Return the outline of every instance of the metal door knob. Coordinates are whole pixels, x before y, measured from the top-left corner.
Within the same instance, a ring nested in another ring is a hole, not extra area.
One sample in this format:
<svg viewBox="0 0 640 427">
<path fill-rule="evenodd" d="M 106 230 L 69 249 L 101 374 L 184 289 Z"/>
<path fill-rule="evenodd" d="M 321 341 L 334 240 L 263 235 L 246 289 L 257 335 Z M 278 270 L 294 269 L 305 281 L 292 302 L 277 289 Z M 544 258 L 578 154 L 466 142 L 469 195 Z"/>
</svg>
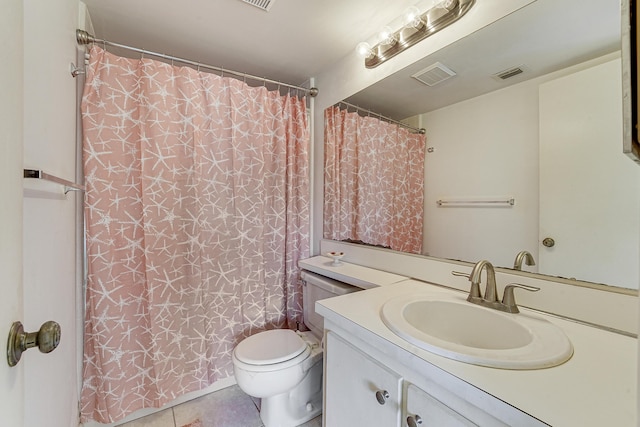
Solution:
<svg viewBox="0 0 640 427">
<path fill-rule="evenodd" d="M 412 416 L 408 416 L 407 419 L 407 423 L 408 427 L 417 427 L 422 424 L 423 421 L 419 415 L 414 415 Z"/>
<path fill-rule="evenodd" d="M 23 352 L 30 348 L 37 346 L 41 352 L 48 353 L 54 350 L 59 345 L 61 334 L 61 330 L 60 326 L 57 322 L 51 321 L 45 322 L 37 332 L 25 333 L 22 323 L 18 321 L 14 322 L 10 330 L 7 346 L 7 359 L 9 366 L 15 366 L 19 361 Z"/>
<path fill-rule="evenodd" d="M 389 395 L 388 391 L 384 390 L 378 390 L 375 395 L 376 395 L 376 399 L 380 405 L 384 405 L 385 404 L 387 399 L 389 399 L 390 395 Z"/>
<path fill-rule="evenodd" d="M 544 239 L 543 238 L 542 244 L 546 247 L 553 247 L 555 244 L 555 242 L 553 238 L 548 237 Z"/>
</svg>

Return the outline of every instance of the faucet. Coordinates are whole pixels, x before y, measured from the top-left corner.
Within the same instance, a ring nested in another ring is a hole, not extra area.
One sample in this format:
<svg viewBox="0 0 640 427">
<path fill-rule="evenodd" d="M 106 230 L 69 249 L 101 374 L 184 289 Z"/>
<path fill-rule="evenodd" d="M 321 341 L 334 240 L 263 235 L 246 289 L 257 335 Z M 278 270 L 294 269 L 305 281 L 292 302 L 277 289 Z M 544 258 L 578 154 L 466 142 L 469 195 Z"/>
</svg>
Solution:
<svg viewBox="0 0 640 427">
<path fill-rule="evenodd" d="M 495 276 L 495 271 L 493 266 L 488 260 L 481 260 L 475 264 L 470 274 L 466 274 L 458 271 L 452 271 L 452 275 L 466 277 L 471 281 L 471 286 L 467 301 L 483 306 L 510 313 L 519 313 L 518 307 L 515 301 L 514 292 L 514 288 L 519 288 L 534 292 L 540 290 L 540 288 L 516 283 L 511 283 L 505 287 L 502 302 L 497 299 L 497 290 Z M 486 269 L 487 280 L 484 297 L 482 295 L 480 290 L 481 272 Z"/>
<path fill-rule="evenodd" d="M 475 287 L 480 289 L 481 275 L 483 269 L 486 269 L 486 275 L 487 279 L 484 297 L 481 297 L 485 303 L 492 304 L 497 302 L 497 293 L 495 277 L 495 271 L 493 266 L 489 261 L 481 260 L 475 264 L 469 277 L 472 289 Z M 471 292 L 468 301 L 475 302 L 470 300 L 471 296 Z"/>
<path fill-rule="evenodd" d="M 514 269 L 517 270 L 522 270 L 522 266 L 523 260 L 527 266 L 532 266 L 536 265 L 533 257 L 531 253 L 525 250 L 524 250 L 520 252 L 519 252 L 516 257 L 514 263 Z"/>
</svg>

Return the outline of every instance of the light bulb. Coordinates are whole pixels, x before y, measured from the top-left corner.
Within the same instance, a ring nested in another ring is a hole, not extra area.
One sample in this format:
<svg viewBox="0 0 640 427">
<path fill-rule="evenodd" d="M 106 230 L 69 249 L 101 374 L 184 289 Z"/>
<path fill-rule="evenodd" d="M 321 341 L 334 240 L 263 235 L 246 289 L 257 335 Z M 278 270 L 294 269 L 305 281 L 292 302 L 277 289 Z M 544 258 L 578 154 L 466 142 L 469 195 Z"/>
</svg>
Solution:
<svg viewBox="0 0 640 427">
<path fill-rule="evenodd" d="M 357 45 L 356 50 L 358 54 L 366 59 L 370 59 L 371 58 L 375 55 L 368 42 L 362 42 Z"/>
<path fill-rule="evenodd" d="M 458 6 L 459 1 L 457 0 L 443 0 L 439 2 L 438 6 L 447 10 L 450 11 L 454 9 Z"/>
<path fill-rule="evenodd" d="M 403 23 L 405 27 L 410 28 L 415 28 L 417 29 L 423 26 L 424 24 L 421 17 L 420 10 L 415 6 L 411 6 L 405 10 L 403 19 Z"/>
<path fill-rule="evenodd" d="M 389 46 L 395 44 L 397 41 L 397 36 L 389 26 L 384 26 L 386 27 L 383 27 L 379 34 L 379 40 L 380 44 L 386 45 Z"/>
</svg>

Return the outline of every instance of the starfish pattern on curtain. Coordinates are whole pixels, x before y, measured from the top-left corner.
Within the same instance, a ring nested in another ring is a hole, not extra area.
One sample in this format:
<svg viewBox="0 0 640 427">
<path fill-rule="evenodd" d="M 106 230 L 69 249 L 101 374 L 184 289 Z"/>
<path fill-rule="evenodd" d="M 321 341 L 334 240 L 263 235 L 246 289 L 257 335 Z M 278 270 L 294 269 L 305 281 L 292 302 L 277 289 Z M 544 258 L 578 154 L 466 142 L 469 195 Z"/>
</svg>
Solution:
<svg viewBox="0 0 640 427">
<path fill-rule="evenodd" d="M 302 298 L 297 261 L 309 256 L 309 134 L 305 99 L 268 91 L 265 87 L 251 87 L 240 81 L 148 59 L 126 59 L 92 46 L 82 104 L 86 198 L 86 225 L 88 280 L 86 293 L 85 344 L 81 417 L 83 421 L 113 422 L 140 408 L 160 406 L 185 393 L 198 390 L 233 374 L 231 355 L 236 344 L 244 338 L 265 329 L 293 327 L 302 320 Z"/>
<path fill-rule="evenodd" d="M 324 237 L 328 239 L 357 241 L 373 245 L 378 245 L 405 252 L 421 254 L 423 239 L 425 135 L 413 134 L 407 129 L 374 117 L 363 117 L 354 112 L 349 112 L 336 106 L 325 109 L 324 229 Z"/>
</svg>

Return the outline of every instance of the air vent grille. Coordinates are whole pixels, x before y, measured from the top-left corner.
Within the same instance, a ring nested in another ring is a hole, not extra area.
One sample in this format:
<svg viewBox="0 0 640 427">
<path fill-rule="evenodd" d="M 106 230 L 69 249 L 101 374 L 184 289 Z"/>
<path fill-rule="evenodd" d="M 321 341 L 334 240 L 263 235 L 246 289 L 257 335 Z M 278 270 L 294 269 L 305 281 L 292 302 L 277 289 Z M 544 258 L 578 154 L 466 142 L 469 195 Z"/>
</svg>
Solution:
<svg viewBox="0 0 640 427">
<path fill-rule="evenodd" d="M 258 8 L 265 11 L 269 11 L 275 1 L 276 0 L 240 0 Z"/>
<path fill-rule="evenodd" d="M 456 76 L 455 72 L 446 66 L 439 62 L 438 62 L 422 70 L 417 73 L 412 75 L 412 77 L 421 82 L 431 87 L 441 83 L 450 78 Z"/>
<path fill-rule="evenodd" d="M 505 80 L 518 75 L 524 73 L 524 70 L 522 66 L 516 66 L 518 67 L 513 67 L 506 70 L 504 70 L 493 75 L 494 78 L 498 80 Z"/>
</svg>

